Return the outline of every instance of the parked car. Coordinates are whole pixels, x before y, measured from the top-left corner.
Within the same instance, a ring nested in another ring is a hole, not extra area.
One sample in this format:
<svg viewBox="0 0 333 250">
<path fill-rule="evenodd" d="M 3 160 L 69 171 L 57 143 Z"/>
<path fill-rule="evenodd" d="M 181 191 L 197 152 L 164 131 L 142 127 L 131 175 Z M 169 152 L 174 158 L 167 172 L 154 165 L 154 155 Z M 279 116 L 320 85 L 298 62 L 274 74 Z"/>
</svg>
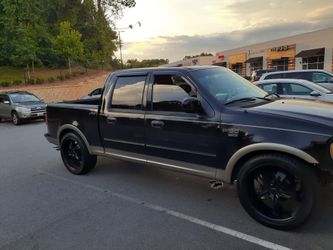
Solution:
<svg viewBox="0 0 333 250">
<path fill-rule="evenodd" d="M 293 79 L 302 79 L 310 81 L 322 86 L 333 91 L 333 74 L 327 71 L 323 70 L 293 70 L 289 71 L 282 71 L 270 72 L 263 75 L 262 76 L 259 80 L 280 79 L 284 78 Z"/>
<path fill-rule="evenodd" d="M 276 71 L 272 69 L 268 69 L 264 70 L 262 69 L 260 70 L 256 70 L 255 73 L 256 71 L 255 76 L 256 74 L 255 79 L 255 81 L 258 81 L 261 77 L 263 74 L 271 72 L 272 72 Z"/>
<path fill-rule="evenodd" d="M 84 96 L 80 99 L 85 99 L 96 98 L 100 98 L 103 91 L 103 88 L 98 88 L 96 89 L 95 89 L 88 94 L 87 96 Z"/>
<path fill-rule="evenodd" d="M 28 92 L 22 91 L 14 91 L 10 92 L 0 93 L 0 120 L 11 119 L 14 125 L 20 125 L 24 120 L 28 120 L 43 119 L 45 116 L 46 108 L 46 104 L 41 99 L 34 95 Z"/>
<path fill-rule="evenodd" d="M 246 211 L 256 220 L 265 225 L 279 229 L 287 229 L 297 227 L 307 219 L 314 206 L 319 183 L 329 183 L 333 181 L 333 105 L 328 103 L 293 99 L 281 99 L 264 91 L 230 70 L 220 67 L 209 66 L 201 67 L 159 68 L 122 70 L 111 74 L 105 85 L 102 98 L 93 103 L 85 100 L 47 105 L 47 123 L 48 131 L 45 136 L 49 142 L 59 146 L 62 159 L 65 166 L 70 172 L 77 175 L 86 174 L 95 167 L 97 156 L 112 157 L 184 172 L 231 184 L 236 182 L 240 201 Z"/>
<path fill-rule="evenodd" d="M 333 102 L 333 95 L 332 91 L 306 80 L 294 79 L 275 79 L 271 80 L 262 80 L 253 83 L 267 92 L 277 94 L 282 97 L 297 98 L 325 101 L 328 102 Z"/>
</svg>

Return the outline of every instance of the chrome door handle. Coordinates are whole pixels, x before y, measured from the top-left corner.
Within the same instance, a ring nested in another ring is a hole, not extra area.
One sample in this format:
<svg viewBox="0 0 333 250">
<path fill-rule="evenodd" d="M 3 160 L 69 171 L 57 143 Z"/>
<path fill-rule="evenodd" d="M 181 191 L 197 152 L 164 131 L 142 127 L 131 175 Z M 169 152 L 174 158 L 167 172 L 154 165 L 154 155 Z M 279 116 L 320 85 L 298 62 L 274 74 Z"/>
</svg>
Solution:
<svg viewBox="0 0 333 250">
<path fill-rule="evenodd" d="M 164 127 L 164 122 L 162 121 L 157 120 L 154 120 L 151 122 L 151 126 L 154 128 L 160 128 Z"/>
</svg>

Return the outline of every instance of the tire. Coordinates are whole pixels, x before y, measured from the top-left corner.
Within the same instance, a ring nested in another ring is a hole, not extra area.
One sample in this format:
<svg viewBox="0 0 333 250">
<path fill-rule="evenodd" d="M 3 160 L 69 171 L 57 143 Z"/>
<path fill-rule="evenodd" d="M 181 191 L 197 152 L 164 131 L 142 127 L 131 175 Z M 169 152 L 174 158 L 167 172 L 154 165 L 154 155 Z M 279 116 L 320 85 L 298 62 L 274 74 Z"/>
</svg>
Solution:
<svg viewBox="0 0 333 250">
<path fill-rule="evenodd" d="M 22 122 L 17 113 L 15 112 L 13 112 L 12 115 L 12 123 L 16 126 L 21 124 Z"/>
<path fill-rule="evenodd" d="M 64 135 L 61 139 L 60 149 L 63 162 L 68 171 L 76 175 L 82 175 L 86 174 L 92 170 L 95 166 L 97 161 L 97 156 L 89 154 L 89 152 L 85 144 L 81 138 L 76 134 L 71 132 Z"/>
<path fill-rule="evenodd" d="M 314 170 L 310 168 L 307 164 L 297 159 L 281 154 L 269 153 L 250 158 L 241 168 L 238 174 L 237 187 L 240 201 L 243 207 L 250 216 L 262 224 L 276 229 L 285 230 L 296 228 L 306 221 L 313 209 L 317 196 L 318 184 Z"/>
</svg>

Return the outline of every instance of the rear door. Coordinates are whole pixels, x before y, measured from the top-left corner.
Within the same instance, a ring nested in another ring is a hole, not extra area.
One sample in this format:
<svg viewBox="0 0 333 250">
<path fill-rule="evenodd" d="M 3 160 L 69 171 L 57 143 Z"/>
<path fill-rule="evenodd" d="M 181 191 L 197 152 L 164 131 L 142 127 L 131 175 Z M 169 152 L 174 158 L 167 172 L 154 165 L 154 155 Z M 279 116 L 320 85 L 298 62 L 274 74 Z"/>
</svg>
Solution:
<svg viewBox="0 0 333 250">
<path fill-rule="evenodd" d="M 105 94 L 110 96 L 106 101 L 104 111 L 100 116 L 100 129 L 102 140 L 106 153 L 115 156 L 127 158 L 137 158 L 144 161 L 145 145 L 144 116 L 145 112 L 144 110 L 143 99 L 146 79 L 146 75 L 133 75 L 129 76 L 122 76 L 116 77 L 113 81 L 112 87 L 108 91 L 110 92 Z"/>
<path fill-rule="evenodd" d="M 177 72 L 157 73 L 151 76 L 149 85 L 148 98 L 149 102 L 146 113 L 146 140 L 147 162 L 153 164 L 214 178 L 217 165 L 218 165 L 217 152 L 219 137 L 219 121 L 213 121 L 214 112 L 210 105 L 203 100 L 201 100 L 206 111 L 205 115 L 196 114 L 183 112 L 181 105 L 184 98 L 193 97 L 201 98 L 194 85 L 183 75 Z"/>
</svg>

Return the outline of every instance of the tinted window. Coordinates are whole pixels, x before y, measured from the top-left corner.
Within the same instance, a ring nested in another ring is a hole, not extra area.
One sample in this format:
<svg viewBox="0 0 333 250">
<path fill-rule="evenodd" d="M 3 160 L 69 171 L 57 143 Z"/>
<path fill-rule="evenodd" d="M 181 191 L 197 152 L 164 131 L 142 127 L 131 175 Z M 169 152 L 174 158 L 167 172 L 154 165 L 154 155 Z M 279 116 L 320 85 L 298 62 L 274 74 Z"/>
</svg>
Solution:
<svg viewBox="0 0 333 250">
<path fill-rule="evenodd" d="M 314 72 L 312 74 L 312 81 L 316 83 L 325 83 L 330 82 L 331 78 L 332 77 L 324 73 Z"/>
<path fill-rule="evenodd" d="M 117 79 L 112 98 L 112 108 L 131 109 L 141 109 L 142 107 L 142 99 L 144 86 L 146 77 L 144 76 L 133 76 L 129 77 L 120 77 Z"/>
<path fill-rule="evenodd" d="M 271 93 L 277 93 L 277 84 L 275 83 L 270 83 L 272 84 L 267 84 L 261 85 L 261 88 L 265 90 L 266 92 Z"/>
<path fill-rule="evenodd" d="M 312 91 L 312 90 L 304 86 L 297 84 L 290 83 L 292 84 L 287 83 L 283 83 L 283 85 L 282 90 L 284 95 L 309 95 Z"/>
<path fill-rule="evenodd" d="M 196 97 L 197 95 L 195 89 L 191 85 L 187 83 L 185 79 L 180 76 L 176 75 L 155 75 L 154 79 L 153 90 L 153 110 L 160 111 L 165 111 L 182 112 L 182 103 L 185 98 L 192 97 Z"/>
</svg>

